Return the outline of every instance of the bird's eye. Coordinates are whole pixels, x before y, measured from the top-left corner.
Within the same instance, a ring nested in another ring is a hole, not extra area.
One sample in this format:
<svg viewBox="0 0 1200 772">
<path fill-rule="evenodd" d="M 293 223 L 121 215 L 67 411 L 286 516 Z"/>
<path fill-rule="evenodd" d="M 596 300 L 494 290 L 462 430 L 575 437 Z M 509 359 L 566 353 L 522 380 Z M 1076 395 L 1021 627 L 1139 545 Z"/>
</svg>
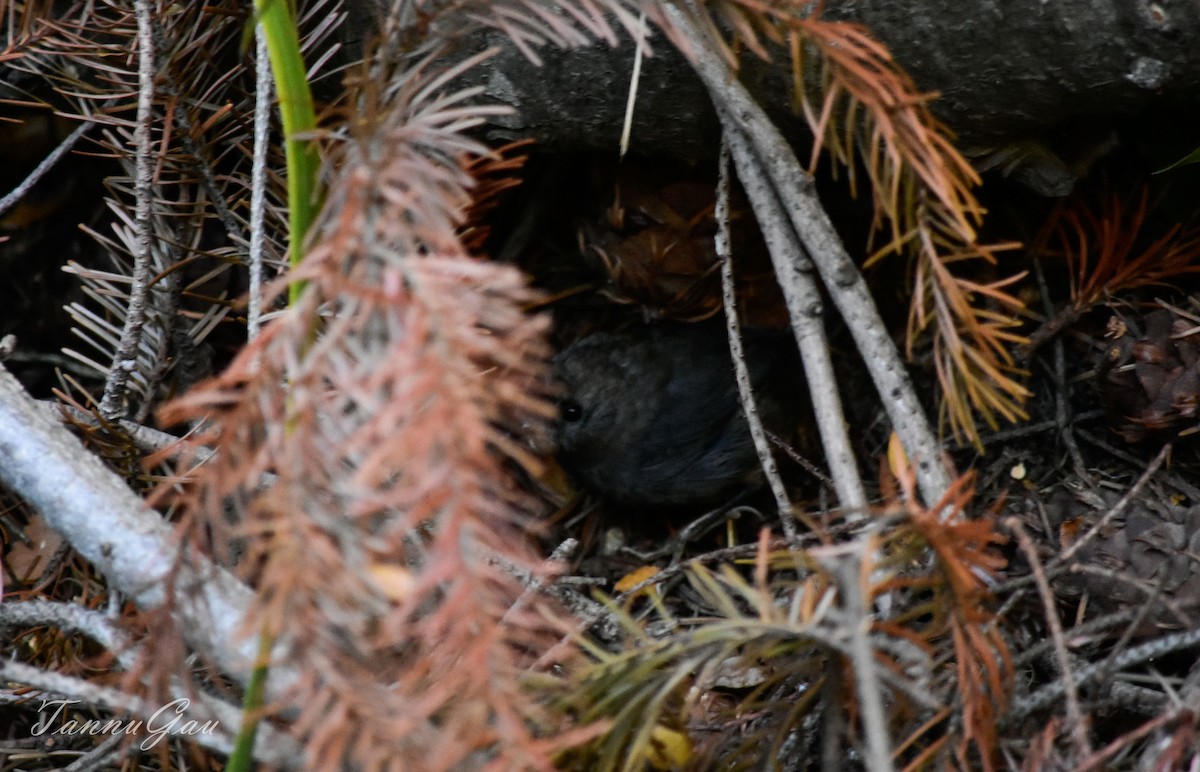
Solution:
<svg viewBox="0 0 1200 772">
<path fill-rule="evenodd" d="M 580 420 L 583 416 L 583 408 L 577 401 L 567 399 L 563 401 L 560 406 L 560 411 L 562 419 L 567 422 L 575 422 Z"/>
</svg>

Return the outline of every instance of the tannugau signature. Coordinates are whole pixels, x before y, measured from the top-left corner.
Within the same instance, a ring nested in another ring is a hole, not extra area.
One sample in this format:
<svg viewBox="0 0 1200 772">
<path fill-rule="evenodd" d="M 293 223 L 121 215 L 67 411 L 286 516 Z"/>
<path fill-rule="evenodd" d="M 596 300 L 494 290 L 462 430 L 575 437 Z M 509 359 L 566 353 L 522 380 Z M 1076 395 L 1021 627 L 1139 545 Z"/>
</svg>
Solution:
<svg viewBox="0 0 1200 772">
<path fill-rule="evenodd" d="M 39 736 L 49 733 L 60 735 L 145 735 L 139 746 L 144 750 L 151 750 L 167 735 L 193 736 L 203 734 L 212 735 L 220 723 L 215 720 L 201 722 L 186 718 L 185 714 L 190 704 L 190 699 L 181 698 L 165 704 L 146 719 L 122 719 L 118 718 L 77 720 L 63 717 L 64 709 L 81 701 L 73 699 L 44 699 L 38 713 L 44 717 L 32 727 L 32 735 Z M 47 709 L 53 710 L 46 716 Z"/>
</svg>

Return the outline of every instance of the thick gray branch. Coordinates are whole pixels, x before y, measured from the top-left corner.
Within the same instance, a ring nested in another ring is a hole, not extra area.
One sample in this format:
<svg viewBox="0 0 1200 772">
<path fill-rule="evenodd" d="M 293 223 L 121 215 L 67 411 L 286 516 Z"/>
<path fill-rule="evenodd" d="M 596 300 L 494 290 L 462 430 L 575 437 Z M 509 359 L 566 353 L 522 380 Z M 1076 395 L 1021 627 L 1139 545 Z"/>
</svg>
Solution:
<svg viewBox="0 0 1200 772">
<path fill-rule="evenodd" d="M 216 662 L 228 674 L 245 684 L 256 656 L 256 641 L 244 636 L 246 616 L 252 600 L 251 592 L 230 574 L 197 555 L 191 555 L 176 568 L 180 547 L 170 527 L 59 423 L 47 416 L 7 371 L 0 367 L 0 481 L 43 514 L 48 524 L 69 540 L 76 550 L 104 573 L 113 587 L 121 591 L 143 609 L 153 609 L 168 602 L 167 581 L 175 569 L 175 611 L 188 642 Z M 294 676 L 276 667 L 272 680 L 286 681 Z"/>
</svg>

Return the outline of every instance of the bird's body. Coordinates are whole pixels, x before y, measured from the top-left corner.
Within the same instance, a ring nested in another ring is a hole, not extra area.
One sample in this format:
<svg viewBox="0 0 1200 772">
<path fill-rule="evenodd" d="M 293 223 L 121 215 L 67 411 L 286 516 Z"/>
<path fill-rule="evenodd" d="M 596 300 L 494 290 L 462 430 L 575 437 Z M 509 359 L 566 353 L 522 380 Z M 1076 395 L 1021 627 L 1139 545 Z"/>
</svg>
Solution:
<svg viewBox="0 0 1200 772">
<path fill-rule="evenodd" d="M 719 325 L 663 323 L 620 333 L 594 333 L 569 346 L 555 361 L 555 372 L 566 390 L 557 435 L 560 459 L 583 487 L 610 501 L 632 507 L 680 507 L 715 501 L 757 477 L 759 467 L 756 452 L 742 411 L 725 334 Z M 745 336 L 746 358 L 761 417 L 768 428 L 786 432 L 802 397 L 794 343 L 784 335 L 750 332 Z"/>
</svg>

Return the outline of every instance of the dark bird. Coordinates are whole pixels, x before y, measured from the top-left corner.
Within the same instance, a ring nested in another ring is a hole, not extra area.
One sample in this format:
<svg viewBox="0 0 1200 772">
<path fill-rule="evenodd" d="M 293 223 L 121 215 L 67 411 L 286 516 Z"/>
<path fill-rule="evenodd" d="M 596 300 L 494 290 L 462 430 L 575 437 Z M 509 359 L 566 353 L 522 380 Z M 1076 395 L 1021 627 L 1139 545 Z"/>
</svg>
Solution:
<svg viewBox="0 0 1200 772">
<path fill-rule="evenodd" d="M 761 477 L 759 463 L 741 406 L 725 332 L 720 324 L 660 323 L 618 333 L 596 332 L 570 345 L 554 361 L 554 371 L 564 388 L 556 437 L 560 461 L 582 487 L 611 502 L 633 508 L 677 508 L 715 502 Z M 747 363 L 760 414 L 767 429 L 786 435 L 793 427 L 804 397 L 795 342 L 787 334 L 748 330 L 744 335 Z"/>
</svg>

